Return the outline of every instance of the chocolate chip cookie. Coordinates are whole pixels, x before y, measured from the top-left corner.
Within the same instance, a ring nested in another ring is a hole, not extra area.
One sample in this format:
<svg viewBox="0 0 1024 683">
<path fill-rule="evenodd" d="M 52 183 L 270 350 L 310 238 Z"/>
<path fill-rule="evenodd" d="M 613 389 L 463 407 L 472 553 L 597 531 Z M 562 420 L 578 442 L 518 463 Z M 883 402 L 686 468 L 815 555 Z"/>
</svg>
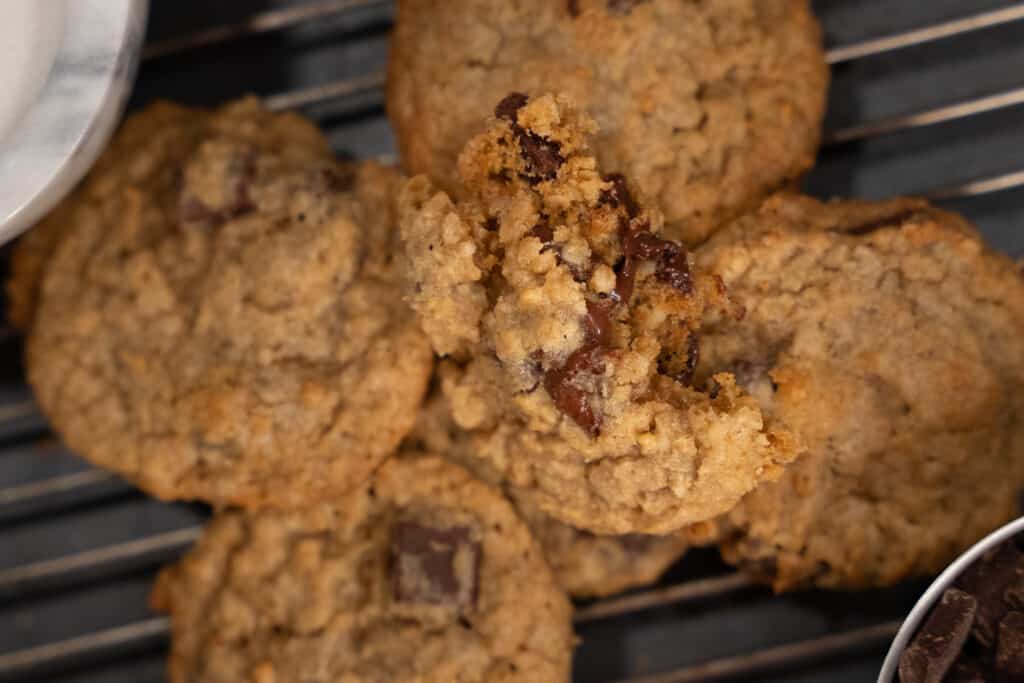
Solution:
<svg viewBox="0 0 1024 683">
<path fill-rule="evenodd" d="M 699 251 L 698 264 L 719 273 L 748 310 L 742 322 L 723 318 L 704 327 L 698 383 L 707 373 L 730 369 L 738 382 L 759 399 L 764 410 L 789 426 L 808 449 L 776 482 L 760 486 L 722 520 L 718 529 L 725 557 L 782 590 L 809 584 L 831 587 L 860 587 L 891 584 L 907 576 L 936 572 L 979 537 L 1017 514 L 1017 495 L 1024 485 L 1024 283 L 1011 261 L 989 251 L 965 220 L 916 200 L 824 203 L 796 196 L 779 196 L 719 234 Z"/>
<path fill-rule="evenodd" d="M 12 253 L 11 271 L 6 290 L 8 299 L 7 314 L 9 322 L 19 330 L 27 332 L 36 311 L 38 289 L 45 267 L 61 238 L 76 219 L 76 214 L 99 211 L 112 186 L 133 186 L 145 193 L 168 183 L 197 143 L 203 131 L 204 113 L 161 100 L 128 117 L 83 182 L 47 216 L 20 238 Z M 318 145 L 319 141 L 310 134 L 309 142 Z"/>
<path fill-rule="evenodd" d="M 760 480 L 775 476 L 796 451 L 786 432 L 765 421 L 755 401 L 737 389 L 725 374 L 714 397 L 693 387 L 692 374 L 700 353 L 699 325 L 709 308 L 739 317 L 743 311 L 730 301 L 720 278 L 693 267 L 686 248 L 662 236 L 662 215 L 644 207 L 621 176 L 601 174 L 586 140 L 596 126 L 564 97 L 510 95 L 498 104 L 489 131 L 470 141 L 459 162 L 469 198 L 457 204 L 422 176 L 409 181 L 400 198 L 400 223 L 410 261 L 411 299 L 437 352 L 450 355 L 464 369 L 448 393 L 457 425 L 474 433 L 474 454 L 499 471 L 506 487 L 558 520 L 599 534 L 665 533 L 727 511 Z"/>
<path fill-rule="evenodd" d="M 197 546 L 180 564 L 160 574 L 153 596 L 154 607 L 171 613 L 173 638 L 169 669 L 171 683 L 235 683 L 242 681 L 285 683 L 333 682 L 420 683 L 479 682 L 568 683 L 572 648 L 571 608 L 523 523 L 498 493 L 437 456 L 400 457 L 385 462 L 374 477 L 349 495 L 293 512 L 225 513 L 216 516 Z"/>
<path fill-rule="evenodd" d="M 798 177 L 812 165 L 820 135 L 828 78 L 819 29 L 806 0 L 628 0 L 520 0 L 498 3 L 487 0 L 400 0 L 391 50 L 388 108 L 407 170 L 427 174 L 449 194 L 460 192 L 455 160 L 466 141 L 478 132 L 492 104 L 513 90 L 533 95 L 549 92 L 567 92 L 601 124 L 593 147 L 603 169 L 624 174 L 664 211 L 668 234 L 687 243 L 701 242 L 719 223 L 752 208 L 767 194 Z"/>
<path fill-rule="evenodd" d="M 316 127 L 294 114 L 274 115 L 248 100 L 190 116 L 193 133 L 176 137 L 188 150 L 173 144 L 139 145 L 114 164 L 103 165 L 89 179 L 43 278 L 36 317 L 27 347 L 28 373 L 40 405 L 69 446 L 97 464 L 120 473 L 156 496 L 245 505 L 300 505 L 350 490 L 368 477 L 411 428 L 432 367 L 430 346 L 401 297 L 394 201 L 403 179 L 395 171 L 372 164 L 339 166 Z"/>
<path fill-rule="evenodd" d="M 662 573 L 684 554 L 688 546 L 688 536 L 684 531 L 663 536 L 640 534 L 614 535 L 596 535 L 559 522 L 522 497 L 515 497 L 513 492 L 511 499 L 520 517 L 524 519 L 560 585 L 573 596 L 584 598 L 610 595 L 656 581 Z M 465 467 L 477 477 L 495 485 L 500 485 L 501 475 L 483 460 L 471 455 L 472 436 L 459 429 L 452 419 L 450 406 L 442 388 L 444 377 L 450 373 L 447 364 L 442 363 L 437 383 L 426 400 L 407 442 L 411 446 L 441 454 Z"/>
</svg>

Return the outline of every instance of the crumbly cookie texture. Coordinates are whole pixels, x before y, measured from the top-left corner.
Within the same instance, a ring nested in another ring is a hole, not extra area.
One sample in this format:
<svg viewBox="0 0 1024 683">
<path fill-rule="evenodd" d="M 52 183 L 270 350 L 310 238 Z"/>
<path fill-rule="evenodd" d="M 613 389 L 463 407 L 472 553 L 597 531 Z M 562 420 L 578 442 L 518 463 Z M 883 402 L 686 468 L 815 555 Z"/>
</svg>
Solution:
<svg viewBox="0 0 1024 683">
<path fill-rule="evenodd" d="M 387 461 L 372 479 L 349 495 L 299 511 L 227 512 L 217 516 L 184 561 L 160 574 L 153 595 L 154 608 L 171 613 L 173 636 L 168 675 L 172 683 L 310 683 L 493 683 L 568 683 L 573 642 L 570 606 L 523 523 L 499 494 L 456 466 L 434 456 L 400 456 Z"/>
<path fill-rule="evenodd" d="M 702 316 L 711 308 L 739 317 L 743 310 L 730 301 L 720 278 L 692 268 L 687 249 L 662 237 L 662 215 L 637 203 L 622 176 L 602 176 L 586 142 L 595 125 L 564 97 L 511 95 L 499 102 L 490 130 L 469 142 L 459 162 L 469 198 L 457 204 L 422 176 L 409 181 L 400 198 L 400 223 L 410 262 L 411 299 L 437 352 L 455 358 L 465 371 L 446 388 L 456 422 L 482 442 L 473 451 L 501 474 L 502 481 L 545 512 L 568 524 L 599 533 L 665 533 L 727 511 L 761 479 L 774 477 L 796 451 L 786 432 L 765 422 L 756 403 L 723 374 L 715 397 L 690 386 L 700 347 L 698 330 Z"/>
<path fill-rule="evenodd" d="M 720 537 L 725 558 L 783 590 L 810 584 L 849 588 L 891 584 L 907 576 L 937 572 L 972 542 L 1017 514 L 1017 495 L 1024 484 L 1024 283 L 1011 261 L 989 251 L 965 220 L 916 200 L 826 203 L 783 194 L 719 234 L 698 252 L 701 266 L 719 272 L 748 309 L 742 323 L 724 318 L 705 326 L 698 382 L 709 372 L 731 369 L 739 383 L 757 396 L 766 412 L 787 423 L 808 449 L 776 482 L 762 485 L 715 525 L 698 525 L 695 537 Z"/>
<path fill-rule="evenodd" d="M 218 504 L 299 505 L 349 490 L 367 478 L 411 428 L 433 364 L 430 347 L 402 298 L 394 202 L 403 179 L 395 171 L 371 164 L 349 167 L 336 164 L 322 135 L 302 117 L 267 113 L 252 99 L 194 117 L 197 133 L 187 154 L 170 145 L 139 146 L 114 166 L 109 178 L 94 176 L 46 271 L 27 353 L 29 377 L 42 408 L 71 448 L 162 498 L 198 498 Z M 151 169 L 137 185 L 125 168 Z"/>
<path fill-rule="evenodd" d="M 6 284 L 8 321 L 18 329 L 27 333 L 35 316 L 39 285 L 46 266 L 61 239 L 77 219 L 75 214 L 98 210 L 114 186 L 133 186 L 148 195 L 155 189 L 168 186 L 173 181 L 174 175 L 197 144 L 203 130 L 203 112 L 167 102 L 159 101 L 128 117 L 83 182 L 49 214 L 21 237 L 12 252 L 9 278 Z M 317 146 L 320 142 L 310 135 L 308 142 Z"/>
<path fill-rule="evenodd" d="M 612 535 L 596 535 L 559 522 L 526 500 L 513 494 L 511 500 L 519 515 L 527 524 L 560 585 L 573 596 L 582 598 L 610 596 L 628 589 L 653 583 L 676 561 L 684 554 L 689 544 L 687 532 L 677 532 L 663 536 L 640 534 Z M 408 447 L 439 453 L 465 467 L 480 479 L 497 486 L 501 483 L 500 473 L 469 452 L 473 442 L 472 436 L 458 427 L 453 420 L 449 403 L 441 389 L 439 377 L 418 416 L 416 425 L 407 439 Z M 448 368 L 442 365 L 440 376 L 448 374 Z"/>
<path fill-rule="evenodd" d="M 752 208 L 769 193 L 797 178 L 813 164 L 820 135 L 828 80 L 819 27 L 806 0 L 706 0 L 698 3 L 675 0 L 522 0 L 497 4 L 488 0 L 400 0 L 391 48 L 388 106 L 406 169 L 428 175 L 450 194 L 461 192 L 455 162 L 465 142 L 480 130 L 492 103 L 514 90 L 534 95 L 552 91 L 569 93 L 602 126 L 593 146 L 603 169 L 624 174 L 665 212 L 668 234 L 690 244 L 701 242 L 720 223 Z"/>
</svg>

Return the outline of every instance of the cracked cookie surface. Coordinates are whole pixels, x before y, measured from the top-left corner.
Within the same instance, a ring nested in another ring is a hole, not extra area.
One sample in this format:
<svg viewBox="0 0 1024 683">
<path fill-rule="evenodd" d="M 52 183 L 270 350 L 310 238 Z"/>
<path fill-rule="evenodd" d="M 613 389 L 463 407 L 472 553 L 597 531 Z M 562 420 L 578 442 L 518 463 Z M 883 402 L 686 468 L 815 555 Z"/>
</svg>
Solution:
<svg viewBox="0 0 1024 683">
<path fill-rule="evenodd" d="M 523 523 L 498 493 L 440 457 L 402 455 L 385 462 L 372 479 L 347 496 L 298 511 L 228 512 L 216 516 L 194 549 L 177 566 L 163 571 L 153 592 L 154 607 L 171 613 L 173 635 L 169 671 L 171 683 L 264 683 L 451 683 L 568 683 L 573 643 L 571 608 Z"/>
<path fill-rule="evenodd" d="M 687 249 L 662 237 L 661 214 L 642 208 L 621 176 L 602 176 L 586 142 L 595 125 L 564 97 L 511 95 L 500 102 L 489 131 L 469 142 L 459 162 L 470 199 L 455 204 L 422 176 L 409 181 L 400 198 L 400 222 L 413 281 L 411 299 L 438 354 L 453 356 L 463 370 L 446 391 L 457 423 L 478 441 L 472 451 L 498 471 L 506 487 L 560 521 L 598 533 L 666 533 L 726 511 L 761 479 L 773 477 L 796 452 L 786 432 L 765 423 L 755 401 L 736 389 L 726 375 L 715 398 L 692 388 L 690 379 L 699 355 L 700 318 L 712 307 L 739 316 L 743 311 L 730 301 L 719 278 L 692 269 Z"/>
<path fill-rule="evenodd" d="M 76 219 L 76 214 L 96 209 L 110 193 L 111 186 L 130 185 L 144 192 L 165 186 L 193 148 L 202 132 L 202 112 L 168 102 L 158 101 L 127 117 L 82 183 L 50 213 L 20 237 L 12 253 L 9 278 L 6 284 L 8 302 L 7 317 L 15 327 L 24 332 L 29 331 L 37 306 L 38 288 L 47 265 L 62 238 Z"/>
<path fill-rule="evenodd" d="M 705 326 L 698 382 L 706 372 L 731 369 L 738 381 L 760 400 L 763 409 L 788 425 L 808 450 L 775 482 L 762 485 L 715 525 L 694 531 L 720 537 L 725 558 L 782 590 L 810 584 L 849 588 L 891 584 L 909 576 L 935 573 L 976 540 L 1017 514 L 1017 496 L 1024 483 L 1024 283 L 1011 261 L 986 249 L 977 233 L 963 219 L 916 200 L 824 202 L 782 194 L 720 233 L 698 251 L 698 263 L 719 273 L 748 310 L 742 324 L 723 318 Z"/>
<path fill-rule="evenodd" d="M 356 487 L 394 448 L 412 425 L 433 364 L 429 345 L 401 297 L 394 201 L 402 180 L 396 171 L 372 164 L 348 167 L 336 163 L 323 136 L 308 122 L 294 114 L 277 115 L 264 111 L 253 99 L 192 117 L 196 131 L 186 152 L 173 145 L 139 146 L 109 174 L 86 181 L 95 189 L 82 198 L 43 278 L 39 307 L 27 349 L 29 377 L 41 407 L 69 446 L 95 463 L 118 472 L 154 495 L 251 506 L 302 504 Z M 138 184 L 124 166 L 142 169 Z"/>
<path fill-rule="evenodd" d="M 608 596 L 633 588 L 653 583 L 684 554 L 689 545 L 687 533 L 679 532 L 663 536 L 642 534 L 612 535 L 597 535 L 560 522 L 545 513 L 525 499 L 512 495 L 510 499 L 520 516 L 527 524 L 560 585 L 573 596 L 583 598 Z M 453 460 L 481 479 L 496 486 L 500 486 L 501 476 L 483 460 L 466 451 L 472 447 L 473 438 L 457 426 L 452 418 L 450 405 L 440 386 L 449 368 L 442 364 L 438 384 L 430 393 L 408 438 L 410 444 Z"/>
<path fill-rule="evenodd" d="M 389 65 L 388 109 L 407 171 L 430 175 L 447 193 L 460 193 L 455 161 L 464 144 L 480 130 L 492 104 L 509 92 L 570 94 L 602 126 L 593 146 L 603 169 L 624 174 L 665 213 L 668 234 L 691 244 L 699 242 L 724 221 L 756 206 L 761 198 L 798 177 L 812 165 L 818 144 L 828 78 L 819 28 L 805 0 L 708 0 L 700 3 L 675 0 L 519 0 L 494 4 L 487 0 L 403 0 L 399 3 Z"/>
</svg>

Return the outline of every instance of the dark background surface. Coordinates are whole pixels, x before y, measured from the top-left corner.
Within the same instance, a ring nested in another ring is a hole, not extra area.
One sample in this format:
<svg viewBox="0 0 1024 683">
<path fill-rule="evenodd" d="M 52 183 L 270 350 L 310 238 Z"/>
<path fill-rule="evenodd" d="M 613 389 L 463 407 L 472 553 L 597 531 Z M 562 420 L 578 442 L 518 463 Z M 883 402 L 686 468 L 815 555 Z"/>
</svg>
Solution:
<svg viewBox="0 0 1024 683">
<path fill-rule="evenodd" d="M 111 479 L 96 474 L 53 441 L 40 418 L 19 408 L 28 397 L 18 365 L 20 340 L 8 336 L 0 348 L 10 360 L 0 371 L 0 655 L 150 618 L 145 599 L 156 567 L 177 556 L 188 534 L 102 562 L 89 562 L 93 569 L 68 571 L 48 580 L 13 581 L 9 569 L 194 526 L 206 516 L 202 507 L 160 504 Z M 582 642 L 576 657 L 576 681 L 594 683 L 661 671 L 902 618 L 926 584 L 915 582 L 884 591 L 850 594 L 808 593 L 778 598 L 759 588 L 682 606 L 667 606 L 580 626 Z M 384 70 L 391 5 L 383 3 L 281 32 L 238 40 L 144 63 L 132 107 L 162 97 L 208 106 L 248 92 L 269 95 Z M 850 144 L 827 146 L 805 185 L 813 194 L 875 197 L 918 192 L 1024 168 L 1024 106 Z M 1006 26 L 836 66 L 826 132 L 1024 86 L 1024 21 Z M 1013 3 L 994 0 L 817 0 L 814 4 L 825 26 L 827 46 L 839 46 Z M 356 157 L 387 156 L 395 152 L 379 90 L 308 110 L 328 131 L 339 152 Z M 243 1 L 223 2 L 155 0 L 150 19 L 150 41 L 187 34 L 207 25 L 236 22 L 264 8 L 301 2 Z M 164 640 L 145 638 L 115 657 L 106 652 L 90 669 L 80 660 L 72 671 L 51 672 L 33 679 L 90 683 L 162 682 Z M 1015 255 L 1024 252 L 1024 189 L 945 203 L 974 219 L 993 245 Z M 741 680 L 840 683 L 874 680 L 888 644 L 881 640 L 843 655 Z M 81 476 L 76 492 L 19 505 L 10 494 L 12 488 L 61 475 Z M 666 586 L 728 571 L 711 551 L 689 553 L 661 582 Z"/>
</svg>

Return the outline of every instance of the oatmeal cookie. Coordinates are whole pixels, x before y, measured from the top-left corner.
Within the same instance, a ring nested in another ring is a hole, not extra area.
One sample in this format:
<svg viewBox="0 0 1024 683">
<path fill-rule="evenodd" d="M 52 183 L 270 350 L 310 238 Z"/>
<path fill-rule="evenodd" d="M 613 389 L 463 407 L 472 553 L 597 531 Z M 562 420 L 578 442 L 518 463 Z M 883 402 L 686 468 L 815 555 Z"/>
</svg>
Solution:
<svg viewBox="0 0 1024 683">
<path fill-rule="evenodd" d="M 172 683 L 310 683 L 496 683 L 568 683 L 573 642 L 570 604 L 546 565 L 535 541 L 500 494 L 439 457 L 402 455 L 386 462 L 372 479 L 347 496 L 296 511 L 228 512 L 217 515 L 198 543 L 180 564 L 161 573 L 154 591 L 153 607 L 170 613 L 173 635 L 168 675 Z"/>
<path fill-rule="evenodd" d="M 479 132 L 491 105 L 509 92 L 568 92 L 601 125 L 593 146 L 603 169 L 624 174 L 665 212 L 667 233 L 690 244 L 700 242 L 720 223 L 749 209 L 770 192 L 794 180 L 812 166 L 819 140 L 828 80 L 819 27 L 806 0 L 519 0 L 497 3 L 486 0 L 400 0 L 390 59 L 388 109 L 407 171 L 428 174 L 449 194 L 461 192 L 456 169 L 456 158 L 470 137 Z"/>
<path fill-rule="evenodd" d="M 37 314 L 27 346 L 28 374 L 41 407 L 70 447 L 95 463 L 119 473 L 161 499 L 202 499 L 217 504 L 298 505 L 346 491 L 365 480 L 411 428 L 433 364 L 429 345 L 402 299 L 394 202 L 402 180 L 398 172 L 372 164 L 339 166 L 316 127 L 295 114 L 270 114 L 250 99 L 195 118 L 199 131 L 186 154 L 167 145 L 141 146 L 121 161 L 134 167 L 161 166 L 138 184 L 117 164 L 109 182 L 96 176 L 86 182 L 96 190 L 83 197 L 44 275 Z"/>
<path fill-rule="evenodd" d="M 437 353 L 451 355 L 464 369 L 448 393 L 456 423 L 475 434 L 474 454 L 496 469 L 506 486 L 558 520 L 599 534 L 666 533 L 727 511 L 760 480 L 776 476 L 796 450 L 787 432 L 765 422 L 755 401 L 734 387 L 731 378 L 723 375 L 714 398 L 693 388 L 691 379 L 700 352 L 699 325 L 709 308 L 739 316 L 743 311 L 729 300 L 720 278 L 693 268 L 686 248 L 662 237 L 662 216 L 635 199 L 625 179 L 601 174 L 586 142 L 595 125 L 564 97 L 511 95 L 499 103 L 490 130 L 469 143 L 459 162 L 470 198 L 456 204 L 423 176 L 409 181 L 400 198 L 400 223 L 410 262 L 411 298 Z"/>
<path fill-rule="evenodd" d="M 1024 283 L 1011 261 L 988 250 L 974 229 L 961 218 L 917 200 L 823 202 L 785 194 L 769 200 L 762 209 L 721 232 L 698 252 L 698 264 L 721 274 L 733 294 L 743 301 L 748 313 L 740 324 L 724 317 L 705 326 L 697 381 L 726 368 L 759 400 L 765 411 L 788 425 L 808 449 L 776 482 L 762 485 L 715 525 L 698 525 L 694 535 L 720 537 L 724 557 L 782 590 L 810 584 L 849 588 L 892 584 L 906 577 L 938 571 L 973 542 L 1017 514 L 1017 496 L 1024 482 Z"/>
</svg>

